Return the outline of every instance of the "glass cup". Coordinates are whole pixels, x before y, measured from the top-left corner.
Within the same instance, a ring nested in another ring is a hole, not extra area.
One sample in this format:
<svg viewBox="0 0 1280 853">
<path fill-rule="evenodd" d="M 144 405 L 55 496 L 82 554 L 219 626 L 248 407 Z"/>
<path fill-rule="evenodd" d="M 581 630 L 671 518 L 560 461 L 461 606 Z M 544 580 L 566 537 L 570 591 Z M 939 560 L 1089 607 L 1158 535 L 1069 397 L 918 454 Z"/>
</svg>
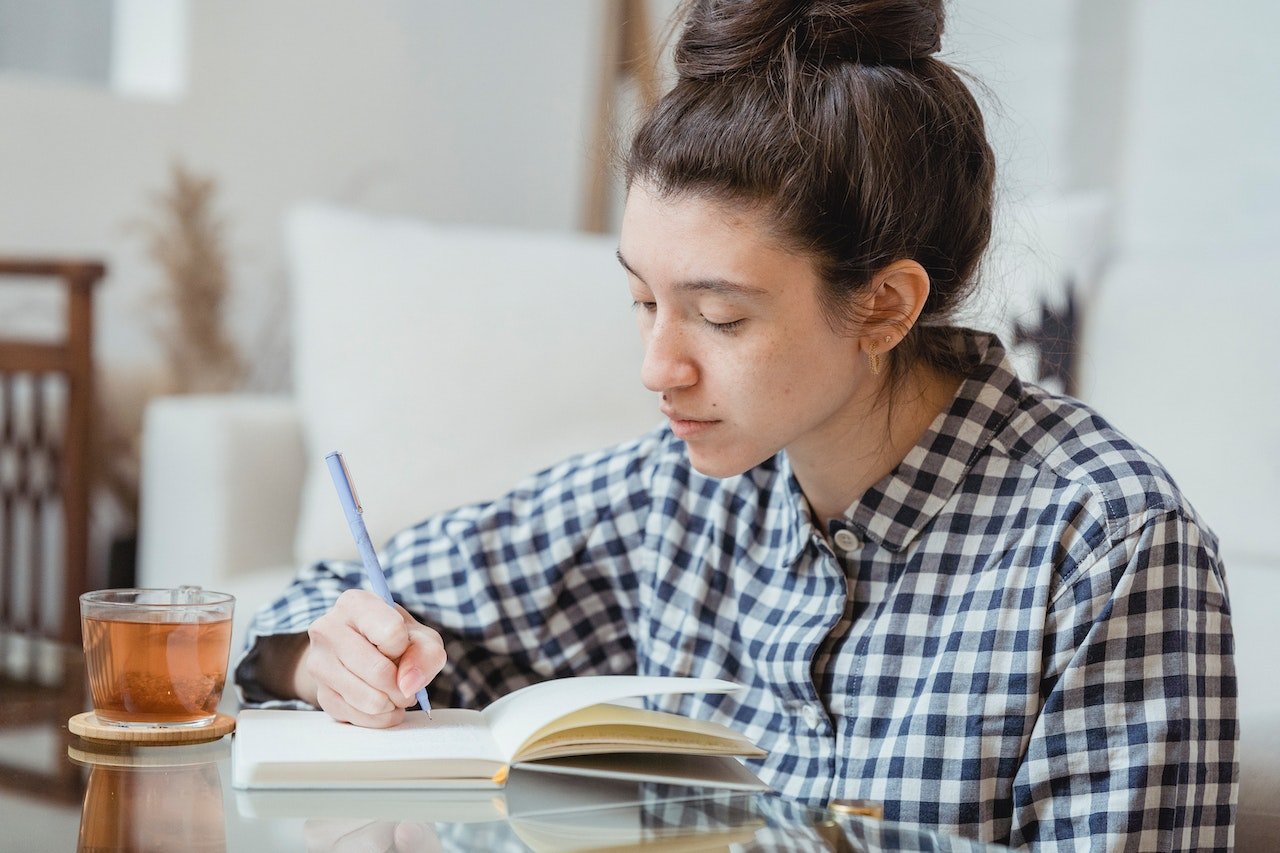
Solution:
<svg viewBox="0 0 1280 853">
<path fill-rule="evenodd" d="M 197 727 L 212 724 L 225 683 L 229 659 L 234 597 L 228 594 L 202 590 L 194 585 L 173 589 L 119 589 L 88 592 L 80 597 L 83 644 L 94 713 L 100 723 L 130 727 Z"/>
</svg>

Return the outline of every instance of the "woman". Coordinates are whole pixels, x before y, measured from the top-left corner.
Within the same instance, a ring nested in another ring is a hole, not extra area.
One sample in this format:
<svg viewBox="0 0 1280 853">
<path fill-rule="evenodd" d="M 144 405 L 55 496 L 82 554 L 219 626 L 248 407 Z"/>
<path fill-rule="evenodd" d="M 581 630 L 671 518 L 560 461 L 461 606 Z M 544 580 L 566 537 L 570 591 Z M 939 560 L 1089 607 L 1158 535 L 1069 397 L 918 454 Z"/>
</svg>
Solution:
<svg viewBox="0 0 1280 853">
<path fill-rule="evenodd" d="M 1004 843 L 1126 849 L 1229 849 L 1234 821 L 1236 716 L 1229 610 L 1217 542 L 1158 463 L 1082 404 L 1019 381 L 995 337 L 954 327 L 950 319 L 972 286 L 991 228 L 993 160 L 975 100 L 954 71 L 936 58 L 943 22 L 939 2 L 704 1 L 693 4 L 675 54 L 679 80 L 637 132 L 627 163 L 628 194 L 619 247 L 645 347 L 642 381 L 659 396 L 668 424 L 630 444 L 573 459 L 528 479 L 503 499 L 442 514 L 396 536 L 386 549 L 389 583 L 404 608 L 398 615 L 360 587 L 359 567 L 331 562 L 306 569 L 282 600 L 259 615 L 237 676 L 250 702 L 304 700 L 356 725 L 394 725 L 428 681 L 439 705 L 480 706 L 522 684 L 557 675 L 630 672 L 727 677 L 748 685 L 739 695 L 661 699 L 659 707 L 729 723 L 770 752 L 754 769 L 783 794 L 800 799 L 867 798 L 884 802 L 886 816 Z"/>
</svg>

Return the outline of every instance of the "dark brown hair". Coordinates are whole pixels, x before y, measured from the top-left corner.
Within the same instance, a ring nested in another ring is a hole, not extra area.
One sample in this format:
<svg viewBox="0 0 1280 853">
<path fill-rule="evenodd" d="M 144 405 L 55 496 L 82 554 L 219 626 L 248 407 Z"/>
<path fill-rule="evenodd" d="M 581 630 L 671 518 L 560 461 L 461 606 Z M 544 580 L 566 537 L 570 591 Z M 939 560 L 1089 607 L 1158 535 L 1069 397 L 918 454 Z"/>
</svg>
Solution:
<svg viewBox="0 0 1280 853">
<path fill-rule="evenodd" d="M 825 283 L 824 308 L 835 329 L 862 318 L 855 297 L 876 272 L 899 258 L 917 260 L 930 276 L 931 291 L 920 318 L 889 361 L 895 383 L 918 358 L 950 372 L 964 370 L 963 359 L 946 325 L 972 288 L 991 231 L 994 163 L 978 104 L 955 70 L 936 58 L 943 27 L 942 0 L 694 0 L 684 5 L 684 28 L 673 53 L 678 80 L 637 129 L 625 166 L 627 187 L 638 181 L 664 195 L 692 194 L 726 203 L 761 205 L 781 245 L 811 255 Z"/>
</svg>

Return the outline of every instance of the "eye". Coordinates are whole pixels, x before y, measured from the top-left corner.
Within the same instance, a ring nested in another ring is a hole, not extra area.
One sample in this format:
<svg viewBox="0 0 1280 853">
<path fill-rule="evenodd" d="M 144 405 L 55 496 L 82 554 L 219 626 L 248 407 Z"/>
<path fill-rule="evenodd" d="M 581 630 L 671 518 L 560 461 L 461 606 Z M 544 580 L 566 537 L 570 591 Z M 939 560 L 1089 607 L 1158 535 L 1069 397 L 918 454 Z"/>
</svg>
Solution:
<svg viewBox="0 0 1280 853">
<path fill-rule="evenodd" d="M 739 330 L 745 322 L 745 318 L 727 322 L 715 322 L 705 317 L 702 318 L 706 325 L 719 332 L 726 334 L 731 334 Z"/>
<path fill-rule="evenodd" d="M 637 300 L 632 302 L 632 306 L 633 310 L 639 310 L 648 313 L 653 313 L 656 308 L 656 303 L 651 301 L 641 301 Z"/>
</svg>

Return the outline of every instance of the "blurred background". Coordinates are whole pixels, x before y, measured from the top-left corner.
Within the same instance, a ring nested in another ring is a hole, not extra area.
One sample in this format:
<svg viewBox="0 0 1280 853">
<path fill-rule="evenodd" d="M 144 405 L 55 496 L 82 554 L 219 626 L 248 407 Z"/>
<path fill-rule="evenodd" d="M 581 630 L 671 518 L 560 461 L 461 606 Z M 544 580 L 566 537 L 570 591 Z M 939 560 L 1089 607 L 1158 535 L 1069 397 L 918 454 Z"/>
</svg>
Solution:
<svg viewBox="0 0 1280 853">
<path fill-rule="evenodd" d="M 315 200 L 430 221 L 558 232 L 613 231 L 622 199 L 598 139 L 624 134 L 646 92 L 628 47 L 637 27 L 658 40 L 675 0 L 429 3 L 423 0 L 0 0 L 0 256 L 99 259 L 107 269 L 93 296 L 92 356 L 96 387 L 91 574 L 102 579 L 111 545 L 137 531 L 138 446 L 145 408 L 156 396 L 193 391 L 291 392 L 291 286 L 282 225 L 294 205 Z M 1280 26 L 1280 6 L 1259 0 L 1205 7 L 1185 0 L 952 0 L 943 56 L 976 76 L 1002 166 L 1000 227 L 986 286 L 968 318 L 1027 344 L 1026 366 L 1092 403 L 1165 462 L 1222 540 L 1227 560 L 1280 571 L 1280 550 L 1268 533 L 1280 510 L 1278 290 L 1270 280 L 1280 249 L 1280 114 L 1274 108 L 1280 61 L 1260 36 Z M 0 337 L 57 335 L 62 311 L 51 292 L 18 276 L 0 288 Z M 657 50 L 656 85 L 668 80 L 666 57 Z"/>
<path fill-rule="evenodd" d="M 392 331 L 397 305 L 417 305 L 419 278 L 401 276 L 401 298 L 341 259 L 346 248 L 378 257 L 387 234 L 404 243 L 413 227 L 457 226 L 488 237 L 469 246 L 513 244 L 521 234 L 601 251 L 613 239 L 623 199 L 608 153 L 644 104 L 671 79 L 662 37 L 676 0 L 0 0 L 0 530 L 0 626 L 46 602 L 57 636 L 76 631 L 56 583 L 24 589 L 13 577 L 52 575 L 74 556 L 89 587 L 129 584 L 168 569 L 207 585 L 230 583 L 196 569 L 213 552 L 243 578 L 256 565 L 233 547 L 279 525 L 272 561 L 296 564 L 298 460 L 316 427 L 303 410 L 300 438 L 272 445 L 259 427 L 281 411 L 259 406 L 315 388 L 315 353 L 300 345 L 315 317 L 317 242 L 325 251 L 330 315 L 357 322 L 366 299 L 382 299 L 380 320 L 361 337 L 322 338 L 342 358 L 354 357 L 383 335 L 403 341 L 414 331 Z M 950 0 L 943 57 L 973 76 L 1001 163 L 999 220 L 982 290 L 963 319 L 1002 334 L 1029 376 L 1082 397 L 1164 462 L 1221 542 L 1233 598 L 1241 672 L 1269 673 L 1276 645 L 1270 616 L 1280 592 L 1280 546 L 1270 535 L 1280 515 L 1280 290 L 1272 280 L 1280 261 L 1280 66 L 1270 35 L 1280 30 L 1280 5 L 1264 0 L 1212 4 L 1171 0 Z M 258 400 L 240 438 L 255 460 L 247 488 L 228 487 L 216 455 L 165 444 L 147 460 L 147 425 L 181 433 L 192 409 L 171 404 L 180 398 Z M 279 520 L 245 522 L 186 501 L 216 492 L 255 512 L 289 504 Z M 363 371 L 385 383 L 433 383 L 432 365 L 379 360 Z M 1250 712 L 1280 713 L 1280 688 L 1272 678 L 1241 681 Z M 622 310 L 627 302 L 621 273 L 607 271 L 599 283 Z M 296 218 L 319 203 L 349 219 L 317 221 Z M 554 275 L 534 294 L 558 313 Z M 226 523 L 197 535 L 193 518 L 206 512 Z M 210 487 L 187 477 L 199 462 Z M 88 316 L 75 293 L 92 293 Z M 85 529 L 68 540 L 63 521 Z M 56 374 L 45 391 L 36 373 Z M 491 298 L 477 290 L 475 313 Z"/>
</svg>

